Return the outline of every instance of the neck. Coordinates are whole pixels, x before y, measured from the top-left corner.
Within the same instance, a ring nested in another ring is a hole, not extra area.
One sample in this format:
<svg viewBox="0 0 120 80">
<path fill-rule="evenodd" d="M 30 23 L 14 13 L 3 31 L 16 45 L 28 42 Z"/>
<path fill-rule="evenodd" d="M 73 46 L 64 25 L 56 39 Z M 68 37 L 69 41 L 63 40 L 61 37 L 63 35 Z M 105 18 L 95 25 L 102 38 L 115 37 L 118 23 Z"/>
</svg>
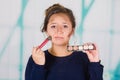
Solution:
<svg viewBox="0 0 120 80">
<path fill-rule="evenodd" d="M 67 51 L 67 45 L 61 46 L 57 46 L 53 45 L 49 50 L 49 51 L 52 55 L 60 57 L 65 56 L 67 56 L 71 54 L 71 52 Z"/>
</svg>

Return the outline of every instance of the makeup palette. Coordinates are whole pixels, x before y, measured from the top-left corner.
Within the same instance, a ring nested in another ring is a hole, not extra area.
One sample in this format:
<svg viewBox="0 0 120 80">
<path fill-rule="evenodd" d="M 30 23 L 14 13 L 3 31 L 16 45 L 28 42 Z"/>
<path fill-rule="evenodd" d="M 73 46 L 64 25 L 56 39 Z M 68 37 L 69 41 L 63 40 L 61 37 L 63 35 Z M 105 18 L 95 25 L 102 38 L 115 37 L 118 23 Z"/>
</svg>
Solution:
<svg viewBox="0 0 120 80">
<path fill-rule="evenodd" d="M 67 50 L 70 51 L 78 51 L 89 50 L 93 50 L 94 49 L 94 45 L 92 44 L 88 44 L 90 45 L 75 45 L 67 46 Z"/>
</svg>

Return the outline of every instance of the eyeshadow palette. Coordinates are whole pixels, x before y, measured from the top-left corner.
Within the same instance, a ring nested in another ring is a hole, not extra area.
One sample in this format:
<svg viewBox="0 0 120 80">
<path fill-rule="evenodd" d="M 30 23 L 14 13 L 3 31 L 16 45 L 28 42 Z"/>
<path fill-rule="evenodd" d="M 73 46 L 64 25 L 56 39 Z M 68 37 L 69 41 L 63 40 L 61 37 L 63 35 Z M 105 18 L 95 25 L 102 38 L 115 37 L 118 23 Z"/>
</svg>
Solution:
<svg viewBox="0 0 120 80">
<path fill-rule="evenodd" d="M 94 49 L 94 45 L 92 44 L 88 44 L 90 45 L 75 45 L 67 46 L 67 50 L 70 51 L 78 51 L 89 50 L 93 50 Z"/>
</svg>

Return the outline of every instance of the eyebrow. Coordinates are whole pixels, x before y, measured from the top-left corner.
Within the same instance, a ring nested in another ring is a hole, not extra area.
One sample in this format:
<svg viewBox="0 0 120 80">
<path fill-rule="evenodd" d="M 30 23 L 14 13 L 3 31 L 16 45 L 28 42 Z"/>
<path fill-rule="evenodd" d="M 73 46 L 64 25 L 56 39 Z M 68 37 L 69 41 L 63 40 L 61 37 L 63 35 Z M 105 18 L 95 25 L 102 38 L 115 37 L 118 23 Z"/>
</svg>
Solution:
<svg viewBox="0 0 120 80">
<path fill-rule="evenodd" d="M 58 24 L 56 23 L 50 23 L 50 25 L 53 24 Z M 62 24 L 67 24 L 68 26 L 68 23 L 64 23 Z"/>
</svg>

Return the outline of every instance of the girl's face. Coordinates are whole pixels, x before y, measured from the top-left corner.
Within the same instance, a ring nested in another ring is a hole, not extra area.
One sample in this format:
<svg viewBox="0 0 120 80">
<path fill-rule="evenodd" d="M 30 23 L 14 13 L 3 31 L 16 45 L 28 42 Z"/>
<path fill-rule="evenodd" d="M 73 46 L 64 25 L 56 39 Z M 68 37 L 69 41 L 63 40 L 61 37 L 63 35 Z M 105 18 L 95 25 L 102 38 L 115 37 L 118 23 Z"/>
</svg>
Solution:
<svg viewBox="0 0 120 80">
<path fill-rule="evenodd" d="M 74 30 L 72 27 L 72 26 L 71 22 L 69 18 L 66 14 L 60 13 L 56 14 L 54 14 L 50 17 L 47 27 L 47 32 L 46 30 L 47 35 L 51 36 L 52 38 L 52 43 L 56 45 L 67 45 L 69 42 L 70 36 L 73 34 Z"/>
</svg>

